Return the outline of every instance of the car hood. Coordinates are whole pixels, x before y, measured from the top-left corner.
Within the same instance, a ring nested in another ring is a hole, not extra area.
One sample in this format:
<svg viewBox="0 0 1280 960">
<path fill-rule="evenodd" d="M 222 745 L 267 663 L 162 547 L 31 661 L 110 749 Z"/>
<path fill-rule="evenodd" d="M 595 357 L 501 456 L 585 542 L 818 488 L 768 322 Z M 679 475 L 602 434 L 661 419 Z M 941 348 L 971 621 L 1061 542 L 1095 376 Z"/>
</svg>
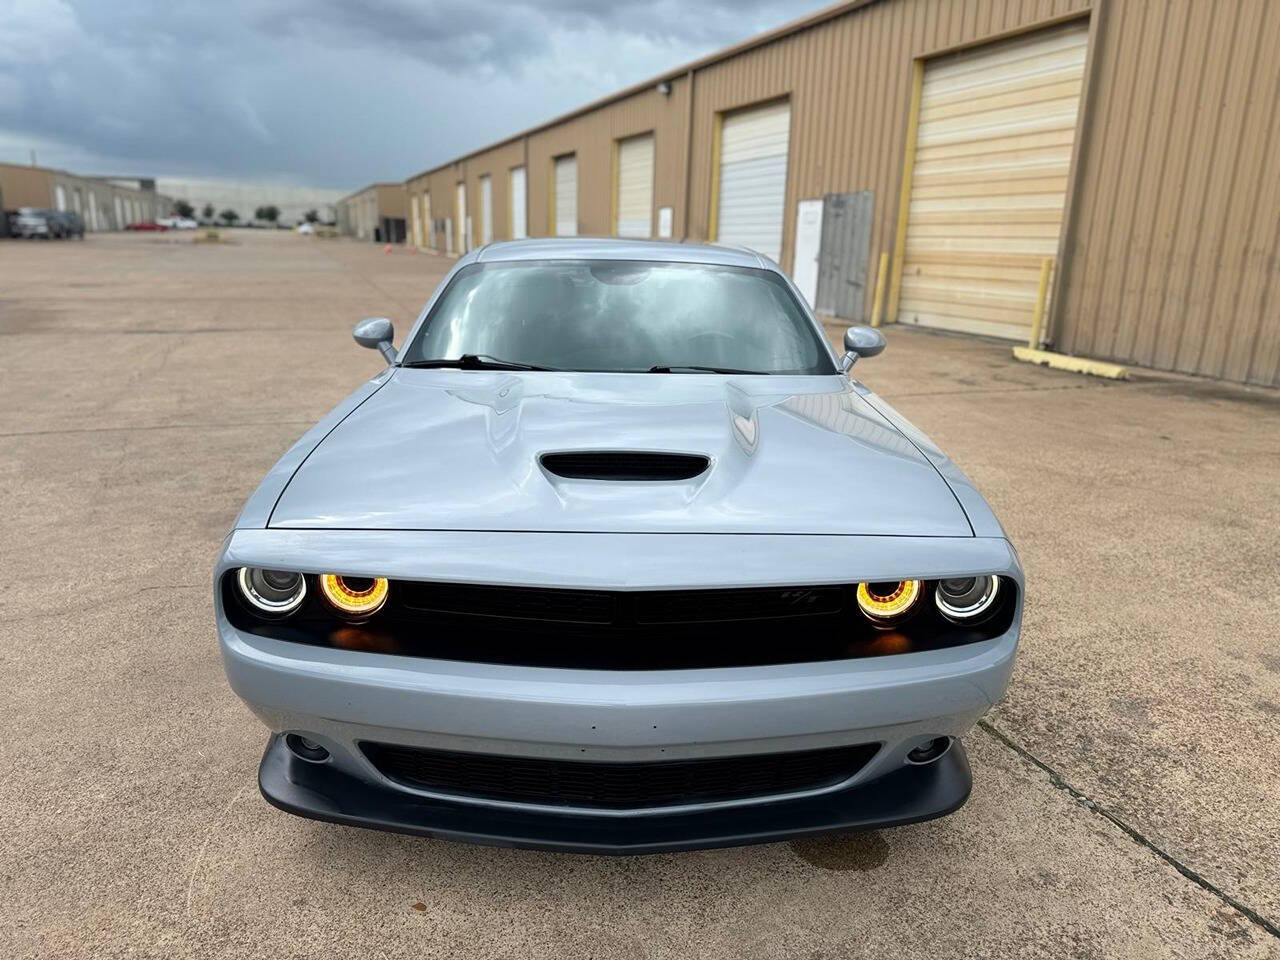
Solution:
<svg viewBox="0 0 1280 960">
<path fill-rule="evenodd" d="M 931 463 L 843 378 L 420 370 L 403 369 L 332 430 L 295 472 L 272 512 L 269 527 L 291 528 L 654 533 L 774 533 L 972 537 L 973 532 L 954 494 Z M 566 479 L 543 469 L 543 454 L 580 451 L 675 452 L 707 456 L 711 467 L 693 479 L 656 482 Z"/>
</svg>

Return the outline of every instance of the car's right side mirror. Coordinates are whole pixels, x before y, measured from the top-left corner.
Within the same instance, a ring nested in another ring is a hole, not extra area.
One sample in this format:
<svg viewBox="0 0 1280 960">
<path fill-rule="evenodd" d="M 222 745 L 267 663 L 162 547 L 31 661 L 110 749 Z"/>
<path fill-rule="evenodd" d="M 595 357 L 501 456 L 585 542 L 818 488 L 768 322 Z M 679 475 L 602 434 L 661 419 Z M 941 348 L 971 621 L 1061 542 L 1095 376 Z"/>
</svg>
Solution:
<svg viewBox="0 0 1280 960">
<path fill-rule="evenodd" d="M 369 349 L 377 349 L 382 353 L 388 364 L 395 363 L 397 352 L 392 343 L 394 336 L 394 325 L 388 318 L 377 317 L 366 319 L 357 324 L 353 332 L 353 337 L 358 344 Z"/>
<path fill-rule="evenodd" d="M 885 349 L 886 341 L 882 333 L 877 329 L 863 325 L 849 327 L 844 335 L 844 347 L 846 351 L 841 364 L 843 371 L 848 371 L 858 359 L 873 357 L 879 354 Z"/>
</svg>

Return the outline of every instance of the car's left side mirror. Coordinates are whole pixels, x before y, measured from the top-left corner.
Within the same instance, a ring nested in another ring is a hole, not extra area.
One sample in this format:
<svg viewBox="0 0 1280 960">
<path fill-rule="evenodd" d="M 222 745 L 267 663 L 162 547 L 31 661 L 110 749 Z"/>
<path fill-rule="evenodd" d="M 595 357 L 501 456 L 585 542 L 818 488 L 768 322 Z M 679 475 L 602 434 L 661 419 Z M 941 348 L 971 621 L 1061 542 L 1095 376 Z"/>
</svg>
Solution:
<svg viewBox="0 0 1280 960">
<path fill-rule="evenodd" d="M 863 325 L 849 327 L 844 335 L 845 354 L 842 360 L 842 371 L 848 371 L 858 359 L 874 357 L 885 350 L 886 341 L 882 333 L 877 329 Z"/>
<path fill-rule="evenodd" d="M 369 349 L 378 349 L 382 354 L 389 364 L 394 363 L 398 354 L 392 343 L 394 336 L 394 325 L 388 318 L 377 317 L 364 319 L 354 328 L 353 337 L 358 344 Z"/>
</svg>

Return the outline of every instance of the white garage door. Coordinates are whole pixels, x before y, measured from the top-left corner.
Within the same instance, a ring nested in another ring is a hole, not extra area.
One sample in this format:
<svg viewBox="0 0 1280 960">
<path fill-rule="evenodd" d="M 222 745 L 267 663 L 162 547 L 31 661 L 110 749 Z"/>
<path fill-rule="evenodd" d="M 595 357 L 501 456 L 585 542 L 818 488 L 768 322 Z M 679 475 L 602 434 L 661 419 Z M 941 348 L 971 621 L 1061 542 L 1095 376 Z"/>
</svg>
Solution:
<svg viewBox="0 0 1280 960">
<path fill-rule="evenodd" d="M 527 187 L 525 166 L 514 167 L 510 172 L 511 234 L 512 239 L 522 239 L 528 237 L 527 224 Z"/>
<path fill-rule="evenodd" d="M 554 166 L 553 208 L 554 214 L 554 234 L 560 236 L 577 236 L 577 225 L 577 174 L 576 155 L 570 155 L 556 158 Z"/>
<path fill-rule="evenodd" d="M 456 225 L 454 231 L 456 245 L 456 252 L 463 253 L 467 251 L 468 243 L 466 195 L 466 188 L 464 183 L 459 183 L 456 188 L 455 217 Z"/>
<path fill-rule="evenodd" d="M 652 219 L 654 160 L 654 138 L 651 133 L 622 140 L 618 146 L 616 229 L 617 235 L 623 237 L 647 238 L 652 235 Z"/>
<path fill-rule="evenodd" d="M 730 114 L 723 119 L 721 128 L 719 181 L 715 238 L 717 242 L 746 246 L 776 261 L 780 258 L 783 230 L 790 114 L 789 102 Z"/>
<path fill-rule="evenodd" d="M 490 176 L 486 175 L 480 178 L 481 194 L 481 244 L 487 244 L 493 241 L 493 233 L 492 186 Z"/>
<path fill-rule="evenodd" d="M 927 65 L 922 90 L 916 154 L 912 177 L 898 320 L 921 325 L 1014 339 L 1026 339 L 1036 301 L 1041 261 L 1057 254 L 1087 47 L 1087 23 L 1076 23 L 951 56 Z"/>
</svg>

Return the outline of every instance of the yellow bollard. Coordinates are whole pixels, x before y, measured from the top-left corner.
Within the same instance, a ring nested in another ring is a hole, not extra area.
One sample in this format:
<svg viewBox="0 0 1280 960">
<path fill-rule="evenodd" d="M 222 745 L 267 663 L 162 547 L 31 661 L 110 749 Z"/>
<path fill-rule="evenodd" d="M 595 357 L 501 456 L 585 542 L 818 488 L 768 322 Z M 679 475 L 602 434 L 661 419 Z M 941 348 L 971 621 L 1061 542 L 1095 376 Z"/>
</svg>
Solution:
<svg viewBox="0 0 1280 960">
<path fill-rule="evenodd" d="M 1038 292 L 1031 325 L 1028 347 L 1033 350 L 1039 350 L 1049 285 L 1050 276 L 1053 264 L 1053 258 L 1044 258 L 1042 261 Z"/>
<path fill-rule="evenodd" d="M 889 261 L 889 256 L 888 252 L 882 252 L 880 259 L 871 316 L 871 327 L 880 327 L 882 320 L 882 308 Z"/>
</svg>

